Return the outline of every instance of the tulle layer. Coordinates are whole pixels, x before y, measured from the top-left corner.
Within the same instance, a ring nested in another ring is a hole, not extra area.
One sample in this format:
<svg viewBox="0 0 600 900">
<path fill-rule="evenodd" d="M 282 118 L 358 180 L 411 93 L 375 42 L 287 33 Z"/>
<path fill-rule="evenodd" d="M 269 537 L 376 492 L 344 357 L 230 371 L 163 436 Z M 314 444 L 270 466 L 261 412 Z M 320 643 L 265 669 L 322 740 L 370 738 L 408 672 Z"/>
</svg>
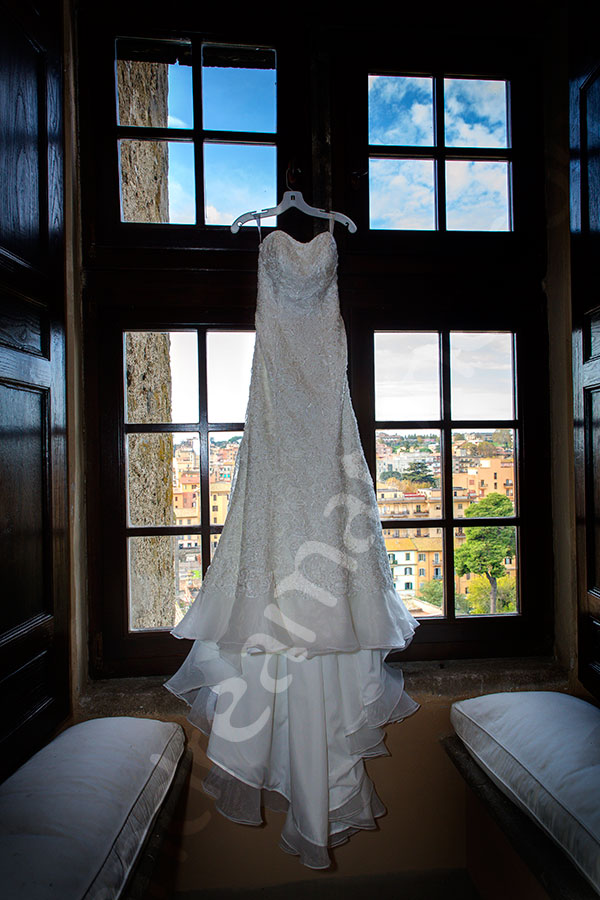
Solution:
<svg viewBox="0 0 600 900">
<path fill-rule="evenodd" d="M 267 653 L 225 655 L 215 644 L 196 641 L 184 664 L 165 686 L 190 705 L 189 721 L 209 736 L 207 753 L 214 765 L 204 782 L 204 789 L 213 797 L 220 812 L 233 821 L 257 825 L 262 823 L 261 806 L 287 813 L 279 845 L 311 868 L 327 868 L 330 864 L 328 849 L 344 842 L 357 830 L 377 828 L 375 820 L 386 812 L 364 768 L 364 759 L 386 754 L 384 725 L 404 719 L 419 707 L 405 692 L 402 671 L 385 663 L 386 650 L 361 650 L 350 653 L 332 653 L 306 658 Z"/>
</svg>

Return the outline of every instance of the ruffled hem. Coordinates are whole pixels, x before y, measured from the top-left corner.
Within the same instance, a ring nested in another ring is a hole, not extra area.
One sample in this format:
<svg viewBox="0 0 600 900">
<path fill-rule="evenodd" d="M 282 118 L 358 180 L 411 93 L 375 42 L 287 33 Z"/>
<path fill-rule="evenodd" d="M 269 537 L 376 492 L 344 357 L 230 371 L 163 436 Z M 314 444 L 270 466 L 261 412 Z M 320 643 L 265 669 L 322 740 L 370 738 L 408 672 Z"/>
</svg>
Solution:
<svg viewBox="0 0 600 900">
<path fill-rule="evenodd" d="M 320 845 L 304 835 L 296 823 L 290 801 L 278 791 L 251 786 L 215 764 L 202 783 L 205 792 L 212 797 L 219 812 L 227 818 L 239 824 L 256 825 L 263 824 L 262 808 L 287 813 L 279 844 L 280 848 L 286 852 L 300 857 L 300 862 L 309 868 L 320 869 L 328 868 L 331 863 L 328 851 L 348 841 L 351 836 L 361 830 L 374 830 L 378 827 L 376 819 L 384 815 L 386 810 L 376 791 L 370 778 L 364 772 L 360 790 L 340 807 L 329 812 L 329 835 L 326 845 Z"/>
<path fill-rule="evenodd" d="M 328 850 L 348 840 L 356 831 L 377 828 L 376 819 L 386 811 L 364 768 L 363 759 L 386 755 L 384 725 L 400 721 L 415 712 L 420 706 L 405 693 L 402 670 L 384 664 L 386 650 L 363 650 L 350 654 L 327 654 L 310 660 L 289 658 L 284 654 L 249 654 L 244 657 L 225 657 L 216 645 L 197 642 L 181 668 L 165 686 L 190 705 L 188 721 L 209 737 L 207 753 L 214 766 L 202 784 L 224 816 L 238 823 L 260 825 L 263 821 L 261 806 L 287 813 L 280 844 L 284 851 L 298 855 L 303 864 L 316 870 L 330 866 Z"/>
</svg>

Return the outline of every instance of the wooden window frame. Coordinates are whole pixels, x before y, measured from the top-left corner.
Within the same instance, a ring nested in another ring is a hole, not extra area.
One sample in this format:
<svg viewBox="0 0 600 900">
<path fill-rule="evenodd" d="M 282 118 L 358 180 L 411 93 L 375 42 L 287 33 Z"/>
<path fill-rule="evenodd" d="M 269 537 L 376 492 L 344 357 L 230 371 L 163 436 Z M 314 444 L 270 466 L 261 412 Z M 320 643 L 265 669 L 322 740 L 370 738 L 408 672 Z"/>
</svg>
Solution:
<svg viewBox="0 0 600 900">
<path fill-rule="evenodd" d="M 548 445 L 547 354 L 545 298 L 541 286 L 545 243 L 540 106 L 535 77 L 536 61 L 527 45 L 509 73 L 498 61 L 506 58 L 506 46 L 498 42 L 496 59 L 470 60 L 469 50 L 454 43 L 450 60 L 443 33 L 407 51 L 406 65 L 398 65 L 398 45 L 376 28 L 371 35 L 342 29 L 316 36 L 310 56 L 306 56 L 280 33 L 204 35 L 212 43 L 270 46 L 276 50 L 278 66 L 278 193 L 284 188 L 286 166 L 303 173 L 299 185 L 314 204 L 344 210 L 358 223 L 358 234 L 350 236 L 337 228 L 341 309 L 348 337 L 351 394 L 368 463 L 375 472 L 372 349 L 373 330 L 514 331 L 518 347 L 536 347 L 536 353 L 517 353 L 522 460 L 521 483 L 521 569 L 523 609 L 521 615 L 423 621 L 403 659 L 440 659 L 548 654 L 552 649 L 552 604 L 550 472 L 545 452 L 540 460 L 530 448 Z M 86 104 L 96 99 L 94 116 L 82 114 L 86 355 L 89 480 L 92 672 L 96 675 L 164 674 L 175 670 L 191 646 L 165 632 L 128 632 L 124 566 L 112 570 L 102 565 L 102 559 L 119 559 L 112 522 L 102 513 L 107 501 L 123 505 L 123 433 L 114 399 L 122 397 L 122 330 L 181 330 L 197 324 L 212 328 L 254 329 L 257 229 L 244 229 L 234 237 L 224 226 L 148 225 L 119 222 L 117 168 L 101 164 L 114 157 L 116 114 L 114 91 L 102 89 L 103 77 L 112 90 L 114 82 L 114 40 L 119 34 L 146 35 L 126 23 L 90 10 L 83 12 L 82 34 L 91 51 L 83 64 L 82 84 Z M 515 149 L 512 153 L 515 228 L 506 233 L 373 231 L 368 229 L 368 193 L 362 176 L 368 163 L 366 77 L 369 71 L 461 72 L 485 78 L 498 71 L 515 87 L 512 108 Z M 300 240 L 310 239 L 323 223 L 288 212 L 282 226 Z M 540 572 L 535 560 L 546 561 Z M 452 510 L 451 493 L 445 500 Z"/>
</svg>

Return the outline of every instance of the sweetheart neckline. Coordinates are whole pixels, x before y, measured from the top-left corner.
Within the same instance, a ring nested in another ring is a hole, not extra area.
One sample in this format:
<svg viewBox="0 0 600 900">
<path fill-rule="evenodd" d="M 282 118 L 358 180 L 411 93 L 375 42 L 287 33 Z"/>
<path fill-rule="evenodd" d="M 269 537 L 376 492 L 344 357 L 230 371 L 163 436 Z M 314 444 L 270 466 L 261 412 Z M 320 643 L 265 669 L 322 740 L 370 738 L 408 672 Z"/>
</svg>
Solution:
<svg viewBox="0 0 600 900">
<path fill-rule="evenodd" d="M 297 246 L 302 247 L 309 247 L 318 239 L 325 235 L 329 236 L 334 245 L 337 247 L 333 234 L 328 231 L 323 231 L 319 233 L 308 242 L 303 241 L 299 241 L 280 228 L 268 234 L 261 243 L 260 246 L 261 248 L 268 240 L 276 235 L 284 235 L 289 240 Z"/>
</svg>

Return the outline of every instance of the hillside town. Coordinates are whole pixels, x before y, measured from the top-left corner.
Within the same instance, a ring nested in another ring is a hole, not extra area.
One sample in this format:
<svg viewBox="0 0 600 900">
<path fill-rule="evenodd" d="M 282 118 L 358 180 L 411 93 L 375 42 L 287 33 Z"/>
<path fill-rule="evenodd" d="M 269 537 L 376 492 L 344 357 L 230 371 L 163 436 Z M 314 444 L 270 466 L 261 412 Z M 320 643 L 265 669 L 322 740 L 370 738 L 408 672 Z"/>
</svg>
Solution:
<svg viewBox="0 0 600 900">
<path fill-rule="evenodd" d="M 442 615 L 443 607 L 443 528 L 435 522 L 442 518 L 442 506 L 440 433 L 389 431 L 376 431 L 376 494 L 391 571 L 396 589 L 412 613 L 420 618 Z M 491 432 L 452 433 L 452 497 L 454 518 L 498 514 L 472 508 L 486 498 L 505 498 L 502 515 L 512 515 L 516 495 L 513 433 L 505 428 Z M 489 609 L 490 578 L 469 570 L 455 575 L 456 615 L 516 611 L 516 557 L 513 549 L 502 561 L 503 574 L 497 579 L 498 604 L 494 610 Z M 200 526 L 200 468 L 197 442 L 187 436 L 173 447 L 173 511 L 175 524 L 185 527 Z M 210 525 L 224 525 L 230 500 L 235 463 L 242 436 L 238 434 L 211 435 L 209 446 Z M 200 533 L 179 536 L 178 619 L 188 610 L 201 583 Z M 454 539 L 455 555 L 468 538 L 468 526 L 456 526 Z M 514 527 L 508 525 L 498 530 L 511 533 L 509 544 L 515 545 Z M 218 543 L 219 533 L 211 534 L 211 557 Z"/>
</svg>

